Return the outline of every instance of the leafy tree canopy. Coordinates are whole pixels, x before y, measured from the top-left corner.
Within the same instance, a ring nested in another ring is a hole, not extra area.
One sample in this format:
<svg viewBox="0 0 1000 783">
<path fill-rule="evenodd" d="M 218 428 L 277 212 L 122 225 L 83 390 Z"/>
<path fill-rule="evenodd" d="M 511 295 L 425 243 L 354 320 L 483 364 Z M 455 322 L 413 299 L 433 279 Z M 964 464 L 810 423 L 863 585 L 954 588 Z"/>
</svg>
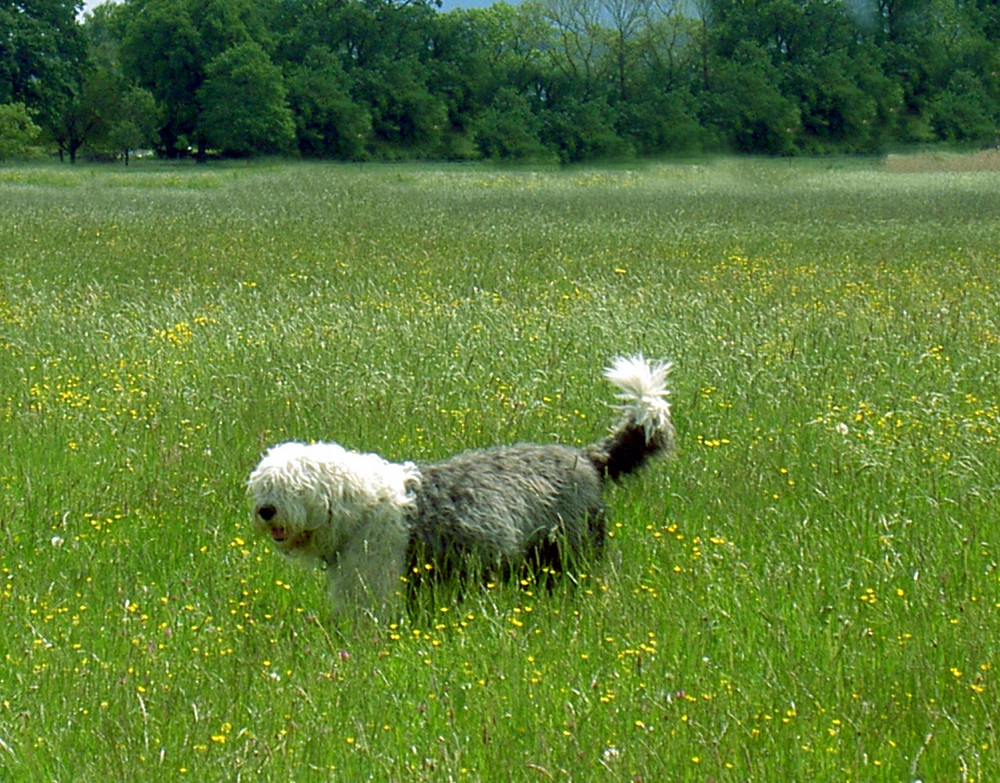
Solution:
<svg viewBox="0 0 1000 783">
<path fill-rule="evenodd" d="M 0 103 L 24 103 L 60 150 L 113 150 L 153 143 L 162 155 L 288 153 L 349 159 L 416 157 L 554 158 L 565 161 L 718 149 L 773 154 L 876 151 L 891 143 L 938 140 L 973 145 L 997 143 L 1000 108 L 1000 12 L 997 0 L 613 0 L 537 0 L 441 13 L 433 0 L 128 0 L 100 8 L 79 23 L 72 0 L 0 0 Z"/>
<path fill-rule="evenodd" d="M 198 122 L 200 135 L 212 146 L 227 154 L 245 156 L 257 153 L 277 153 L 289 149 L 294 141 L 295 128 L 292 115 L 286 103 L 286 91 L 280 69 L 275 66 L 259 44 L 249 41 L 224 51 L 208 64 L 205 79 L 198 91 L 197 98 L 201 109 Z"/>
</svg>

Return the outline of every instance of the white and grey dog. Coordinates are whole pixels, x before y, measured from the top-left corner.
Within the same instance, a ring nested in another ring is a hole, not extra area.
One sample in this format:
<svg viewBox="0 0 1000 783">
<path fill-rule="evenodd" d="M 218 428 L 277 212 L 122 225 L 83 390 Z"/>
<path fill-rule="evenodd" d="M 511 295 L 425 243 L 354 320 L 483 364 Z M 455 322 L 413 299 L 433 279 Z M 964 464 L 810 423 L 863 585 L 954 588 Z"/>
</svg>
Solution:
<svg viewBox="0 0 1000 783">
<path fill-rule="evenodd" d="M 558 572 L 599 557 L 605 539 L 605 520 L 601 492 L 603 482 L 634 471 L 650 457 L 671 452 L 674 438 L 665 379 L 671 364 L 635 357 L 616 359 L 604 376 L 620 390 L 622 417 L 608 436 L 582 448 L 563 445 L 518 444 L 464 452 L 433 464 L 392 463 L 375 454 L 353 452 L 333 443 L 284 443 L 269 449 L 248 479 L 255 530 L 269 537 L 282 555 L 325 567 L 335 611 L 354 606 L 379 616 L 406 579 L 413 586 L 421 577 L 452 578 L 475 573 L 497 576 L 516 574 L 527 568 L 538 573 Z"/>
</svg>

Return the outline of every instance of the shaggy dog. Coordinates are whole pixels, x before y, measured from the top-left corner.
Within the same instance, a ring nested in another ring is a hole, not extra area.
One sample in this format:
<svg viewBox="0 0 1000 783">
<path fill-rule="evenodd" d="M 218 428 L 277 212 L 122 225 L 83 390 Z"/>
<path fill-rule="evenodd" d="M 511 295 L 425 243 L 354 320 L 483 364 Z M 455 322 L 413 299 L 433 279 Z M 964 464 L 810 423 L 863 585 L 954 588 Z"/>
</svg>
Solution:
<svg viewBox="0 0 1000 783">
<path fill-rule="evenodd" d="M 599 557 L 605 539 L 605 516 L 601 496 L 602 484 L 638 469 L 648 458 L 672 451 L 674 434 L 665 382 L 670 363 L 652 363 L 639 356 L 616 359 L 604 376 L 620 390 L 622 417 L 607 437 L 581 448 L 564 445 L 517 444 L 464 452 L 434 464 L 392 463 L 375 454 L 351 452 L 334 443 L 286 443 L 270 448 L 248 479 L 255 530 L 269 537 L 282 555 L 325 568 L 335 612 L 353 606 L 379 617 L 407 576 L 411 586 L 429 575 L 446 579 L 478 574 L 501 578 L 527 570 L 548 575 Z"/>
</svg>

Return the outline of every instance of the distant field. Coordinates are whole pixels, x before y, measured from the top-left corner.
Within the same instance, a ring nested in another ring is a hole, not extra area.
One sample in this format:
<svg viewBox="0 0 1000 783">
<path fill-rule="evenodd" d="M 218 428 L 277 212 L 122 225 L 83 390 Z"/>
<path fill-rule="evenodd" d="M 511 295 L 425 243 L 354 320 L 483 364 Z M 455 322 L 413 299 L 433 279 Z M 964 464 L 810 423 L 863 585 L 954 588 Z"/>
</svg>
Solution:
<svg viewBox="0 0 1000 783">
<path fill-rule="evenodd" d="M 1000 171 L 1000 149 L 994 148 L 973 153 L 929 152 L 921 154 L 895 154 L 887 156 L 884 166 L 888 171 L 898 173 L 936 172 L 973 172 Z"/>
<path fill-rule="evenodd" d="M 988 167 L 888 161 L 738 161 L 538 172 L 477 167 L 278 165 L 0 168 L 0 621 L 0 776 L 5 782 L 141 780 L 988 781 L 1000 778 L 1000 529 L 1000 178 Z M 327 619 L 321 574 L 293 569 L 251 535 L 242 484 L 265 446 L 286 439 L 328 439 L 395 459 L 433 460 L 464 448 L 522 439 L 584 443 L 601 436 L 614 417 L 601 369 L 617 353 L 670 358 L 679 454 L 609 492 L 615 527 L 608 558 L 572 588 L 493 587 L 455 604 L 443 598 L 373 635 Z"/>
</svg>

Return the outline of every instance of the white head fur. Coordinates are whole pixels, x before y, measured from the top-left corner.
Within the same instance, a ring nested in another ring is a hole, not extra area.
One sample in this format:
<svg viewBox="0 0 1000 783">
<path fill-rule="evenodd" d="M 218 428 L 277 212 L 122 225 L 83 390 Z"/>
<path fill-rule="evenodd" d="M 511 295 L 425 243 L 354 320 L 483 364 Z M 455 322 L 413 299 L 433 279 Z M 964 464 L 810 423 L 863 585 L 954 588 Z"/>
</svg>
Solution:
<svg viewBox="0 0 1000 783">
<path fill-rule="evenodd" d="M 403 512 L 413 503 L 413 493 L 419 482 L 419 472 L 413 463 L 392 464 L 377 455 L 352 452 L 334 443 L 308 444 L 289 442 L 275 446 L 268 451 L 248 479 L 248 490 L 251 497 L 254 525 L 258 533 L 269 535 L 278 551 L 287 556 L 309 560 L 321 559 L 329 564 L 338 558 L 344 547 L 357 540 L 374 545 L 378 539 L 398 539 L 407 535 Z"/>
</svg>

